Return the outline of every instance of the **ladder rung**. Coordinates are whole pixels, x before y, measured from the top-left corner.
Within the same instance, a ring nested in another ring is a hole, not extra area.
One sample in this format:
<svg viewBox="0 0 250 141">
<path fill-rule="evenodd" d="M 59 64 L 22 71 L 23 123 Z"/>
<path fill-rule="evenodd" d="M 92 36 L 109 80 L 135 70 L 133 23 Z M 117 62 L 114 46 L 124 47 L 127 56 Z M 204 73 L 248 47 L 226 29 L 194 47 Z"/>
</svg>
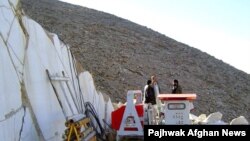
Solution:
<svg viewBox="0 0 250 141">
<path fill-rule="evenodd" d="M 69 81 L 71 79 L 69 77 L 57 76 L 50 76 L 51 80 L 56 81 Z"/>
</svg>

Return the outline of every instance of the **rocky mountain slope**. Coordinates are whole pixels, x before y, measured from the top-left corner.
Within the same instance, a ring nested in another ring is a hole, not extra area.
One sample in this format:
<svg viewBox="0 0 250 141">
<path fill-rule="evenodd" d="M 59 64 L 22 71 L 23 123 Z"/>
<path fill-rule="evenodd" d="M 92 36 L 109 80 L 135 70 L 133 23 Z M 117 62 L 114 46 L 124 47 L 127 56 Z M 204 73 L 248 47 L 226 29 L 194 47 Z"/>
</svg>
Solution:
<svg viewBox="0 0 250 141">
<path fill-rule="evenodd" d="M 110 95 L 113 100 L 125 100 L 127 90 L 134 89 L 142 89 L 151 75 L 155 74 L 159 81 L 162 93 L 170 93 L 171 81 L 174 79 L 178 79 L 183 89 L 183 93 L 196 93 L 198 96 L 194 104 L 195 108 L 194 114 L 198 115 L 202 113 L 208 114 L 212 112 L 220 111 L 223 115 L 223 120 L 228 121 L 241 115 L 245 116 L 250 121 L 250 75 L 243 72 L 199 50 L 165 36 L 148 28 L 110 14 L 78 6 L 65 3 L 55 0 L 20 0 L 25 13 L 41 24 L 46 29 L 51 32 L 58 34 L 63 41 L 71 46 L 71 50 L 79 62 L 83 65 L 85 69 L 90 71 L 94 77 L 95 83 L 98 89 Z"/>
</svg>

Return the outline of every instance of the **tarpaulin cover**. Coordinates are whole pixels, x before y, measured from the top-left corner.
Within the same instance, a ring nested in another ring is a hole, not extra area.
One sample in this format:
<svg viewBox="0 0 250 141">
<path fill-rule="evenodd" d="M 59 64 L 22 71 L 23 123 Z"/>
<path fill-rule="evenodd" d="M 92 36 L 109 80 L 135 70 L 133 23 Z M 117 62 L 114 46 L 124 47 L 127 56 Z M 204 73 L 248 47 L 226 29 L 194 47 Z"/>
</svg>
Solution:
<svg viewBox="0 0 250 141">
<path fill-rule="evenodd" d="M 107 101 L 104 100 L 102 93 L 96 90 L 93 79 L 90 73 L 86 71 L 78 74 L 75 67 L 75 61 L 74 57 L 71 53 L 69 47 L 59 40 L 57 35 L 53 33 L 49 33 L 42 28 L 39 24 L 24 15 L 16 14 L 20 9 L 16 9 L 18 4 L 18 0 L 1 0 L 0 5 L 0 79 L 0 139 L 6 141 L 28 141 L 43 140 L 56 141 L 61 140 L 64 133 L 66 119 L 71 116 L 84 113 L 84 102 L 88 101 L 92 103 L 97 112 L 103 126 L 102 118 L 111 123 L 110 118 L 113 107 L 110 99 Z M 49 71 L 49 77 L 47 73 Z"/>
</svg>

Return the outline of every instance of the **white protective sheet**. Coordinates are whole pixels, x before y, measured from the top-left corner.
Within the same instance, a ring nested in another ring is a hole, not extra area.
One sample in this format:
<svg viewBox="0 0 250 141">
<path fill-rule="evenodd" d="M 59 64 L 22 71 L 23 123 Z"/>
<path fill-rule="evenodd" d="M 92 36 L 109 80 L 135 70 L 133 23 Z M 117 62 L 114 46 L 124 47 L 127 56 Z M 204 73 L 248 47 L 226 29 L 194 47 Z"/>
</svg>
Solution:
<svg viewBox="0 0 250 141">
<path fill-rule="evenodd" d="M 99 99 L 98 103 L 95 104 L 96 110 L 97 108 L 97 113 L 100 120 L 100 122 L 104 128 L 103 118 L 104 120 L 105 116 L 105 107 L 106 109 L 105 105 L 106 107 L 105 103 L 102 93 L 98 92 L 98 94 L 97 94 L 99 98 L 97 99 Z"/>
<path fill-rule="evenodd" d="M 17 72 L 20 81 L 22 79 L 24 58 L 25 50 L 26 40 L 25 35 L 24 35 L 22 30 L 17 19 L 18 18 L 15 18 L 11 27 L 11 28 L 8 40 L 7 39 L 7 44 L 9 49 L 10 55 L 14 64 L 14 66 Z"/>
<path fill-rule="evenodd" d="M 65 129 L 65 121 L 68 116 L 72 116 L 84 112 L 84 108 L 83 104 L 88 101 L 92 103 L 97 112 L 103 126 L 102 118 L 107 117 L 107 121 L 110 121 L 111 111 L 113 111 L 113 107 L 110 100 L 106 105 L 102 94 L 95 89 L 93 78 L 89 72 L 84 72 L 79 75 L 79 82 L 76 71 L 74 58 L 70 52 L 69 47 L 63 44 L 58 38 L 56 34 L 45 32 L 39 24 L 32 20 L 26 17 L 20 17 L 24 26 L 22 29 L 17 17 L 15 17 L 15 8 L 19 0 L 0 0 L 0 7 L 0 74 L 0 140 L 9 141 L 17 141 L 15 140 L 28 141 L 44 140 L 55 141 L 61 140 Z M 67 77 L 70 81 L 54 81 L 50 82 L 46 72 L 46 68 L 50 72 L 51 76 L 55 76 L 63 78 Z M 27 31 L 29 36 L 24 35 L 23 30 Z M 65 77 L 63 77 L 62 72 L 65 72 Z M 21 92 L 21 83 L 23 88 Z M 107 113 L 105 113 L 105 105 L 106 109 Z M 55 89 L 52 88 L 52 83 Z"/>
<path fill-rule="evenodd" d="M 45 33 L 41 26 L 31 20 L 27 18 L 23 18 L 24 25 L 27 30 L 29 34 L 29 40 L 28 47 L 25 58 L 26 57 L 24 69 L 24 80 L 29 99 L 33 109 L 40 128 L 45 139 L 60 140 L 63 132 L 65 128 L 64 123 L 65 121 L 65 117 L 60 106 L 54 91 L 53 90 L 46 73 L 46 68 L 53 74 L 60 72 L 63 69 L 58 60 L 57 55 L 53 46 L 53 45 L 48 37 Z"/>
<path fill-rule="evenodd" d="M 107 111 L 105 114 L 105 102 L 102 93 L 96 91 L 96 88 L 95 90 L 93 79 L 90 73 L 86 71 L 79 75 L 80 81 L 80 86 L 84 96 L 84 101 L 87 102 L 87 101 L 92 103 L 98 114 L 98 116 L 100 120 L 102 125 L 104 125 L 102 120 L 104 119 L 106 113 L 106 119 L 107 123 L 111 123 L 111 113 L 114 109 L 112 104 L 110 100 L 110 98 L 106 105 L 107 106 L 106 111 Z"/>
<path fill-rule="evenodd" d="M 13 114 L 10 117 L 5 120 L 0 122 L 0 133 L 1 141 L 18 141 L 19 139 L 19 133 L 21 132 L 22 122 L 22 118 L 24 115 L 23 109 L 24 108 L 20 107 L 14 111 L 13 110 Z"/>
<path fill-rule="evenodd" d="M 21 67 L 15 61 L 15 59 L 12 53 L 17 50 L 10 48 L 7 39 L 11 40 L 13 36 L 17 35 L 19 33 L 9 32 L 13 29 L 18 28 L 17 20 L 14 20 L 14 15 L 12 10 L 7 0 L 1 0 L 0 3 L 0 36 L 0 92 L 0 104 L 1 102 L 0 111 L 0 139 L 6 141 L 13 141 L 19 139 L 19 134 L 22 128 L 22 118 L 24 115 L 21 99 L 20 83 L 19 83 L 17 66 Z M 18 38 L 21 36 L 15 36 Z M 22 48 L 22 45 L 19 46 Z"/>
<path fill-rule="evenodd" d="M 15 64 L 14 63 L 13 58 L 11 58 L 10 48 L 6 46 L 6 45 L 2 39 L 1 37 L 0 39 L 0 100 L 1 104 L 0 109 L 0 136 L 2 140 L 9 141 L 18 140 L 19 138 L 19 133 L 22 125 L 22 121 L 23 112 L 22 107 L 21 96 L 20 85 L 17 73 L 18 72 L 15 68 Z"/>
<path fill-rule="evenodd" d="M 79 76 L 80 86 L 83 94 L 84 102 L 89 102 L 93 103 L 96 96 L 94 95 L 96 92 L 94 85 L 93 79 L 90 73 L 86 71 L 82 73 Z"/>
<path fill-rule="evenodd" d="M 59 60 L 62 65 L 63 70 L 59 70 L 59 76 L 63 76 L 62 71 L 65 73 L 65 77 L 70 78 L 70 79 L 66 84 L 66 81 L 64 82 L 55 83 L 58 89 L 58 93 L 63 94 L 62 97 L 65 97 L 62 99 L 65 99 L 64 104 L 65 102 L 64 106 L 67 111 L 68 115 L 67 116 L 78 114 L 80 111 L 79 96 L 79 87 L 75 73 L 72 60 L 70 56 L 71 56 L 70 49 L 69 51 L 68 47 L 61 43 L 56 34 L 50 33 L 49 32 L 50 37 L 51 37 Z M 68 86 L 67 84 L 68 82 Z"/>
<path fill-rule="evenodd" d="M 21 141 L 35 141 L 42 140 L 42 138 L 39 138 L 39 137 L 36 131 L 38 131 L 35 128 L 33 121 L 32 121 L 30 112 L 28 108 L 26 108 L 26 112 L 24 117 L 24 121 L 23 128 L 21 136 Z"/>
<path fill-rule="evenodd" d="M 107 123 L 111 125 L 111 114 L 114 110 L 114 108 L 111 100 L 109 97 L 109 101 L 107 103 L 107 110 L 106 115 L 107 113 L 107 120 L 106 118 Z"/>
<path fill-rule="evenodd" d="M 9 0 L 11 6 L 12 5 L 14 7 L 16 7 L 19 1 L 20 0 Z"/>
<path fill-rule="evenodd" d="M 12 9 L 10 5 L 9 4 L 8 0 L 0 0 L 0 20 L 1 24 L 0 28 L 1 36 L 2 36 L 4 41 L 6 41 L 8 37 L 8 34 L 11 28 L 11 26 L 15 17 L 14 16 L 13 10 Z"/>
<path fill-rule="evenodd" d="M 0 110 L 0 121 L 4 120 L 6 115 L 12 111 L 14 111 L 21 106 L 21 96 L 19 80 L 18 79 L 15 68 L 14 67 L 6 47 L 2 39 L 0 37 L 0 68 L 1 66 L 0 73 L 0 99 L 1 103 Z"/>
</svg>

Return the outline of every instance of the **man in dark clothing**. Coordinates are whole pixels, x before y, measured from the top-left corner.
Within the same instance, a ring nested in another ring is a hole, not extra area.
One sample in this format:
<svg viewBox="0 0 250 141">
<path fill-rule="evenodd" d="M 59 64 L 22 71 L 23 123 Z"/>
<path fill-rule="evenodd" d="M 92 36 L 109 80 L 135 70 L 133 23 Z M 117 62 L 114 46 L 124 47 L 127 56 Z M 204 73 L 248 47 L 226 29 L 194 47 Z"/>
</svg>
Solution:
<svg viewBox="0 0 250 141">
<path fill-rule="evenodd" d="M 147 82 L 151 82 L 147 85 L 149 86 L 145 89 L 145 103 L 152 103 L 150 104 L 154 105 L 156 104 L 156 100 L 154 88 L 152 85 L 152 82 L 150 81 Z"/>
<path fill-rule="evenodd" d="M 156 99 L 155 92 L 153 84 L 151 80 L 148 80 L 144 90 L 146 91 L 144 91 L 145 95 L 145 102 L 146 110 L 144 111 L 147 111 L 148 118 L 151 117 L 152 119 L 150 120 L 148 119 L 149 121 L 148 125 L 149 124 L 156 124 L 157 108 Z M 152 112 L 148 112 L 150 111 L 152 110 Z"/>
<path fill-rule="evenodd" d="M 175 79 L 173 83 L 172 94 L 181 94 L 182 93 L 182 89 L 180 85 L 179 84 L 178 80 Z"/>
<path fill-rule="evenodd" d="M 143 93 L 143 102 L 145 102 L 146 98 L 146 92 L 148 87 L 151 83 L 152 81 L 151 80 L 147 80 L 147 84 L 144 86 Z"/>
</svg>

